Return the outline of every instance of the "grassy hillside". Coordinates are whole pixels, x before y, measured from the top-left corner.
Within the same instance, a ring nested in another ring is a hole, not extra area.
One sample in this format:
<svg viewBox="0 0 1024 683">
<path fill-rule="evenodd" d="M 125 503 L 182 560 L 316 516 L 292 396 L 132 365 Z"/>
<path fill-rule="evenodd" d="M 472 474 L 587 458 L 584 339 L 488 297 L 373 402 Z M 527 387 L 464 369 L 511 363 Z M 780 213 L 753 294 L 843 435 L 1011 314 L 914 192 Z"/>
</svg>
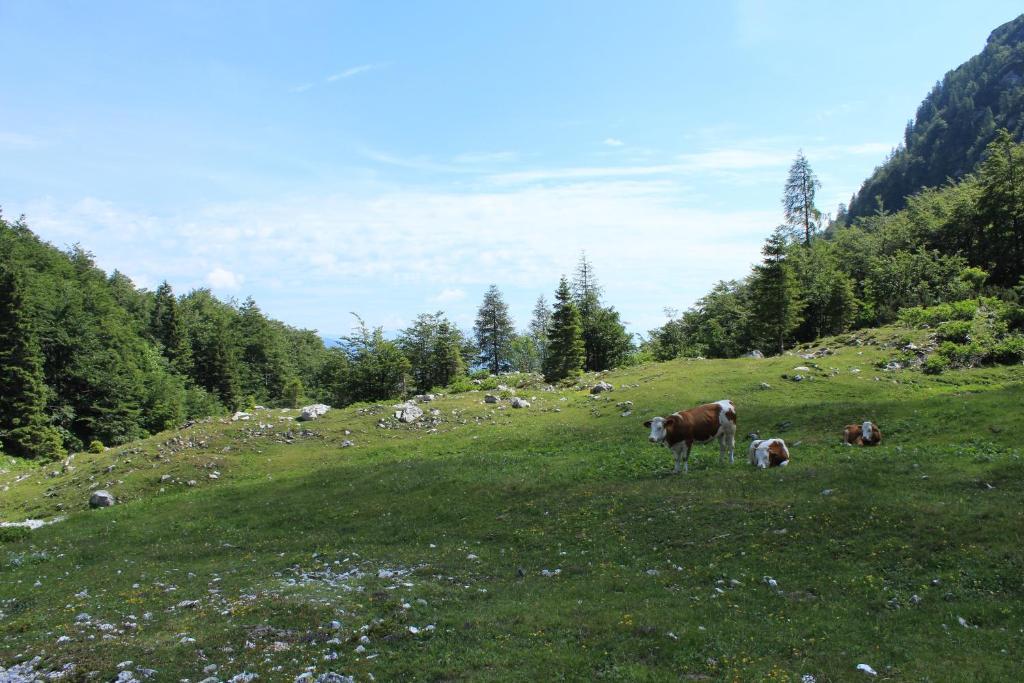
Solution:
<svg viewBox="0 0 1024 683">
<path fill-rule="evenodd" d="M 0 520 L 67 515 L 64 520 L 31 532 L 0 528 L 0 665 L 40 658 L 37 671 L 68 669 L 70 680 L 113 680 L 122 668 L 160 681 L 223 679 L 254 672 L 263 681 L 290 681 L 307 671 L 379 680 L 799 680 L 808 673 L 818 681 L 868 680 L 855 666 L 868 663 L 882 680 L 1020 680 L 1024 635 L 1024 525 L 1021 433 L 1024 366 L 934 375 L 876 369 L 899 353 L 902 331 L 882 330 L 825 342 L 836 355 L 729 361 L 681 360 L 603 375 L 616 389 L 593 400 L 586 391 L 519 390 L 533 405 L 524 410 L 484 405 L 481 392 L 452 395 L 429 404 L 421 425 L 398 425 L 389 406 L 353 406 L 304 425 L 279 419 L 296 412 L 264 411 L 248 422 L 210 421 L 97 455 L 79 454 L 64 473 L 58 464 L 32 470 L 6 457 L 0 471 Z M 671 453 L 647 443 L 643 419 L 721 397 L 735 400 L 741 434 L 786 437 L 794 457 L 790 467 L 760 472 L 745 464 L 745 441 L 733 466 L 718 464 L 716 446 L 696 447 L 689 475 L 671 476 Z M 869 418 L 881 425 L 886 441 L 875 450 L 840 447 L 842 425 Z M 86 510 L 89 490 L 111 490 L 121 502 L 111 509 Z"/>
</svg>

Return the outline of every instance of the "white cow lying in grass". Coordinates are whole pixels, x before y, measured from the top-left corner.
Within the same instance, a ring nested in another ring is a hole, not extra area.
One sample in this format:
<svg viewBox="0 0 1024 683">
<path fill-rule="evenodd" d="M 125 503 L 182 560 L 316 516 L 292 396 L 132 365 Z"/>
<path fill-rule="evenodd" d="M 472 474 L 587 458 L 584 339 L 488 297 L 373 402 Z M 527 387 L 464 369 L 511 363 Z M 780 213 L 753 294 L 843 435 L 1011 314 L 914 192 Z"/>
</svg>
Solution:
<svg viewBox="0 0 1024 683">
<path fill-rule="evenodd" d="M 757 440 L 752 441 L 748 450 L 748 457 L 750 464 L 762 469 L 780 466 L 786 466 L 789 462 L 790 457 L 788 449 L 783 439 L 777 438 Z"/>
</svg>

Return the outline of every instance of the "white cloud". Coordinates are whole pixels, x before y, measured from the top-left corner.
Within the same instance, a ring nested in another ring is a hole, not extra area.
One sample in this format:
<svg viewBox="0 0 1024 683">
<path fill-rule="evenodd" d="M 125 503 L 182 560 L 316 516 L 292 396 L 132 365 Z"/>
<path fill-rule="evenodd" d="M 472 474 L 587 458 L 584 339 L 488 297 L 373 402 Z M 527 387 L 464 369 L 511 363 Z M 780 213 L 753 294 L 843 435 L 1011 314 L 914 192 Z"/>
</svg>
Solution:
<svg viewBox="0 0 1024 683">
<path fill-rule="evenodd" d="M 297 86 L 290 88 L 291 92 L 299 93 L 304 92 L 312 88 L 315 85 L 312 83 L 304 83 Z"/>
<path fill-rule="evenodd" d="M 437 303 L 448 303 L 465 299 L 467 293 L 463 290 L 458 288 L 445 288 L 436 295 L 430 298 L 430 301 Z"/>
<path fill-rule="evenodd" d="M 230 290 L 234 291 L 239 289 L 246 278 L 224 268 L 218 267 L 206 274 L 205 280 L 214 290 Z"/>
<path fill-rule="evenodd" d="M 625 144 L 622 140 L 615 138 L 609 137 L 604 140 L 602 144 L 613 147 L 619 147 Z"/>
<path fill-rule="evenodd" d="M 141 216 L 92 199 L 66 208 L 45 203 L 27 207 L 30 226 L 49 240 L 57 233 L 68 242 L 81 241 L 105 268 L 127 267 L 143 282 L 169 281 L 178 293 L 206 285 L 223 294 L 253 295 L 267 313 L 294 325 L 335 331 L 349 327 L 344 318 L 351 309 L 363 313 L 371 325 L 411 320 L 427 303 L 442 304 L 453 320 L 471 320 L 477 295 L 494 281 L 506 292 L 515 320 L 524 325 L 538 293 L 550 296 L 561 273 L 570 273 L 581 250 L 586 250 L 624 319 L 644 329 L 661 323 L 664 305 L 684 308 L 706 291 L 715 280 L 741 277 L 757 256 L 762 238 L 777 221 L 775 206 L 769 211 L 718 211 L 685 205 L 686 188 L 665 178 L 588 180 L 554 186 L 533 185 L 468 192 L 411 189 L 397 186 L 371 193 L 315 195 L 194 207 L 180 215 Z M 176 241 L 173 249 L 160 245 L 169 234 Z"/>
<path fill-rule="evenodd" d="M 328 82 L 334 82 L 339 80 L 346 79 L 373 70 L 383 68 L 387 64 L 377 63 L 372 63 L 368 64 L 363 64 L 351 67 L 337 73 L 328 76 L 325 80 Z"/>
</svg>

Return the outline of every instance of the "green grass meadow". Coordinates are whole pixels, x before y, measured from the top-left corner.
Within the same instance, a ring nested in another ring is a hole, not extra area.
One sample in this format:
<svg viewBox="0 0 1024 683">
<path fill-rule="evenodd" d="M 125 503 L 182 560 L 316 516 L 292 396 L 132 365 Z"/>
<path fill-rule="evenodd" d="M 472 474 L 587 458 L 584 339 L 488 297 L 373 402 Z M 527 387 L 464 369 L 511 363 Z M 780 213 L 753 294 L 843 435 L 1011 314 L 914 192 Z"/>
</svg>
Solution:
<svg viewBox="0 0 1024 683">
<path fill-rule="evenodd" d="M 1012 681 L 1024 679 L 1024 366 L 924 375 L 916 370 L 882 371 L 875 365 L 897 355 L 886 343 L 900 333 L 884 329 L 814 361 L 791 355 L 763 360 L 681 360 L 602 374 L 616 389 L 593 400 L 585 390 L 519 389 L 533 405 L 525 410 L 483 404 L 483 391 L 450 395 L 423 406 L 435 424 L 377 426 L 392 407 L 351 406 L 304 425 L 278 419 L 297 412 L 261 411 L 248 423 L 214 420 L 98 454 L 78 454 L 70 471 L 3 458 L 0 465 L 0 520 L 67 517 L 37 530 L 0 529 L 0 665 L 42 657 L 42 670 L 69 668 L 65 680 L 114 680 L 121 668 L 154 670 L 153 681 L 225 679 L 247 671 L 263 681 L 291 681 L 306 670 L 370 680 L 481 681 L 802 681 Z M 671 476 L 671 453 L 648 443 L 644 419 L 724 397 L 736 402 L 739 422 L 736 464 L 719 464 L 717 444 L 695 447 L 688 475 Z M 760 472 L 746 464 L 746 433 L 786 438 L 793 458 L 789 466 Z M 886 438 L 878 448 L 840 446 L 842 426 L 869 418 L 879 424 Z M 113 509 L 88 510 L 88 493 L 103 487 L 120 499 Z M 812 368 L 803 382 L 788 380 L 797 365 Z M 863 662 L 878 672 L 875 678 L 855 668 Z M 290 429 L 292 444 L 275 436 Z"/>
</svg>

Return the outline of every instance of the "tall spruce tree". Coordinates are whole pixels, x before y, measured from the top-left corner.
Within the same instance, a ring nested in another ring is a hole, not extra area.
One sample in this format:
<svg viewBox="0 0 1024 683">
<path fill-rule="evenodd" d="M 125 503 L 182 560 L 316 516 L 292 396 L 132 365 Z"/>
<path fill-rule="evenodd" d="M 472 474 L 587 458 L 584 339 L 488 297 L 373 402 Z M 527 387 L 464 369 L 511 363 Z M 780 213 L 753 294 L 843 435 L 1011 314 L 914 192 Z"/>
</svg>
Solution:
<svg viewBox="0 0 1024 683">
<path fill-rule="evenodd" d="M 15 273 L 4 264 L 0 264 L 0 439 L 8 453 L 31 458 L 55 458 L 64 454 L 59 433 L 50 423 L 46 414 L 46 387 L 44 383 L 43 360 L 28 310 L 25 305 L 19 280 Z"/>
<path fill-rule="evenodd" d="M 555 382 L 577 373 L 583 368 L 584 350 L 580 316 L 567 280 L 564 275 L 560 280 L 555 296 L 554 308 L 548 334 L 548 351 L 543 367 L 545 379 L 550 382 Z"/>
<path fill-rule="evenodd" d="M 496 374 L 508 368 L 509 348 L 516 333 L 500 290 L 493 283 L 488 289 L 478 311 L 474 327 L 474 332 L 480 351 L 480 362 L 487 366 L 491 373 Z"/>
<path fill-rule="evenodd" d="M 540 295 L 535 304 L 527 333 L 534 347 L 538 361 L 542 367 L 547 356 L 548 338 L 548 333 L 551 322 L 552 314 L 544 296 Z"/>
<path fill-rule="evenodd" d="M 813 235 L 817 229 L 821 214 L 815 206 L 815 195 L 820 183 L 801 149 L 789 170 L 782 200 L 786 224 L 793 235 L 802 233 L 805 246 L 809 246 Z"/>
<path fill-rule="evenodd" d="M 188 335 L 178 308 L 178 304 L 170 285 L 165 281 L 156 289 L 150 323 L 150 334 L 162 347 L 162 352 L 176 372 L 186 376 L 191 368 L 192 361 Z"/>
<path fill-rule="evenodd" d="M 799 285 L 796 276 L 787 260 L 784 226 L 779 226 L 766 241 L 762 251 L 764 258 L 762 264 L 755 267 L 750 281 L 752 309 L 755 313 L 752 322 L 755 339 L 763 343 L 766 348 L 774 349 L 778 353 L 783 353 L 786 342 L 801 323 L 803 304 L 800 298 Z"/>
<path fill-rule="evenodd" d="M 587 258 L 585 252 L 581 254 L 572 283 L 572 293 L 580 315 L 584 348 L 584 368 L 589 371 L 601 371 L 618 365 L 626 356 L 632 348 L 632 339 L 621 322 L 618 313 L 611 307 L 607 307 L 602 304 L 601 297 L 603 290 L 596 277 L 593 266 Z"/>
</svg>

